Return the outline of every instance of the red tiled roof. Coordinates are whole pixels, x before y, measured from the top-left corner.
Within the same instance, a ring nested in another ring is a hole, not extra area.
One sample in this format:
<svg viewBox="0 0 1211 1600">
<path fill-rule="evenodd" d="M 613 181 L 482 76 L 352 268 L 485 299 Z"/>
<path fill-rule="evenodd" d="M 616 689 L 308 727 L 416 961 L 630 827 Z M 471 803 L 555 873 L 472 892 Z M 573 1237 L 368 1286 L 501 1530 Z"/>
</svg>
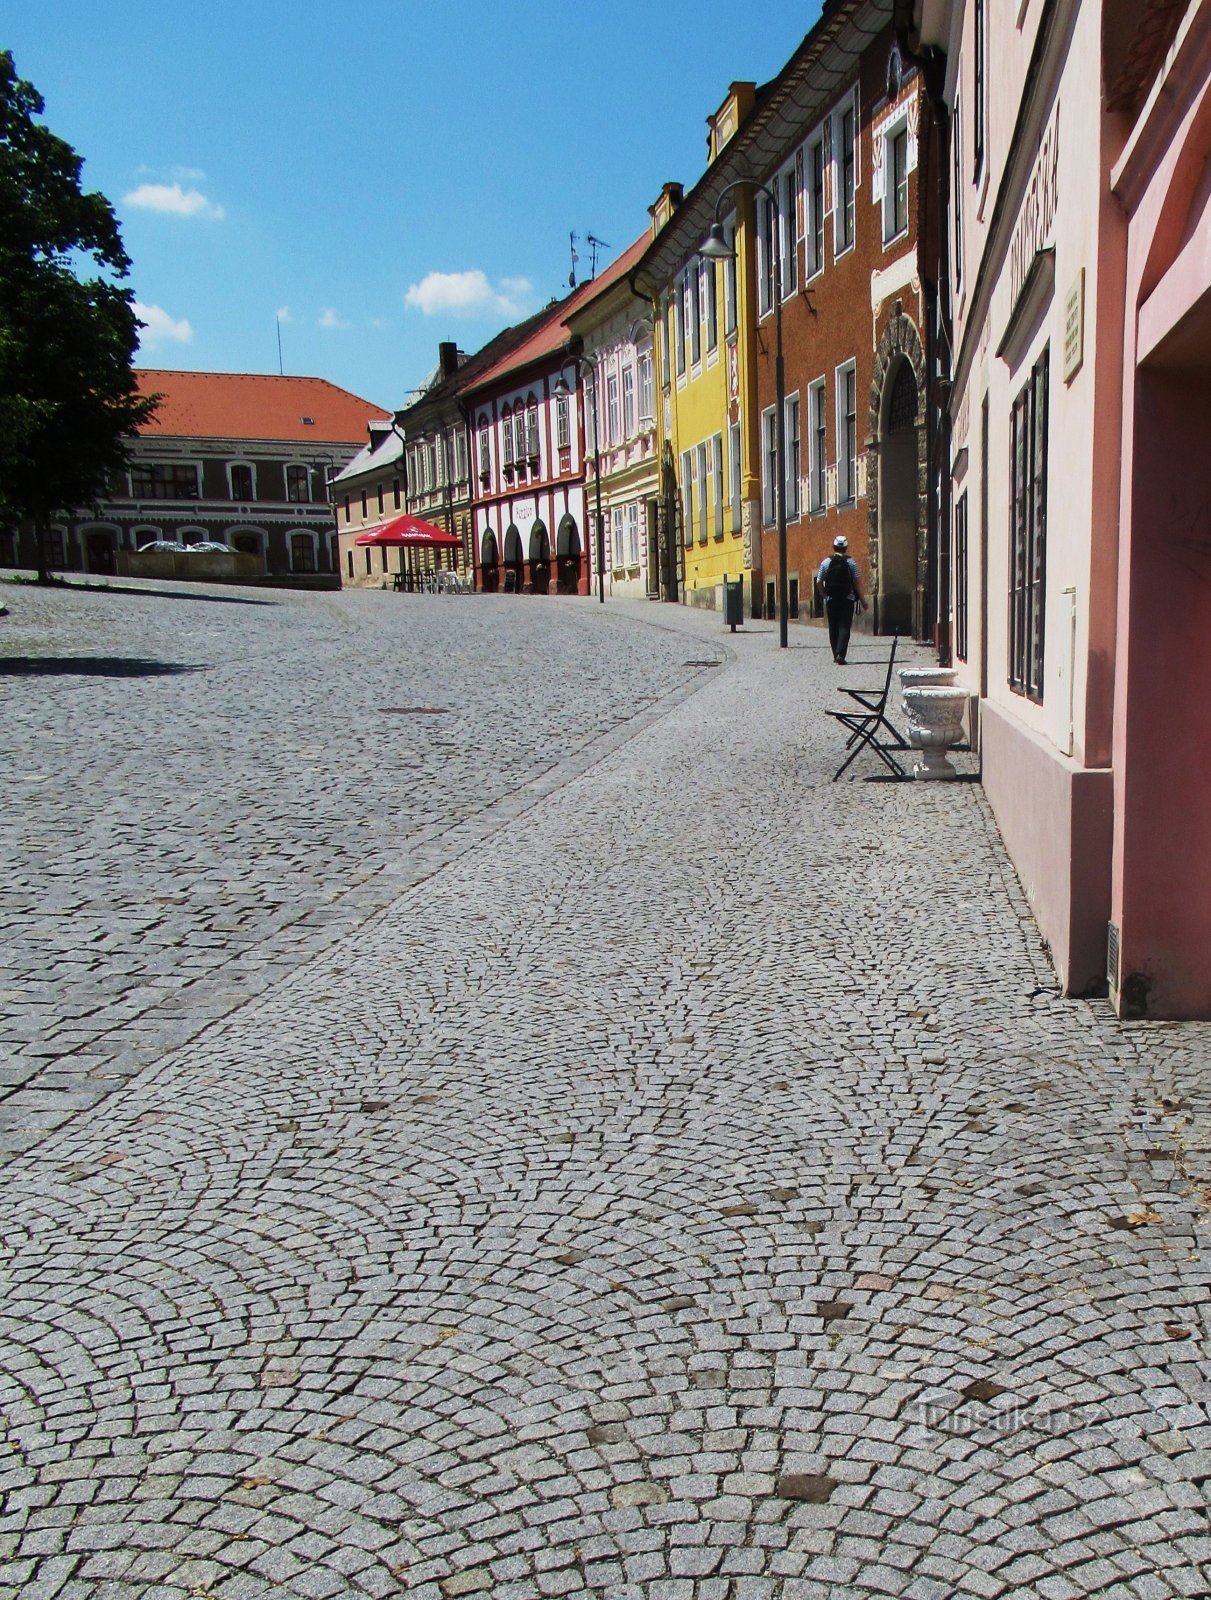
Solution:
<svg viewBox="0 0 1211 1600">
<path fill-rule="evenodd" d="M 369 419 L 388 419 L 391 413 L 321 378 L 183 371 L 142 368 L 135 370 L 141 395 L 159 393 L 163 397 L 154 418 L 139 432 L 144 435 L 364 444 Z"/>
<path fill-rule="evenodd" d="M 577 288 L 573 293 L 551 308 L 551 316 L 531 336 L 499 362 L 477 377 L 469 389 L 479 389 L 510 373 L 524 368 L 557 351 L 571 337 L 566 318 L 622 278 L 638 262 L 650 240 L 650 235 L 646 232 L 595 278 Z"/>
</svg>

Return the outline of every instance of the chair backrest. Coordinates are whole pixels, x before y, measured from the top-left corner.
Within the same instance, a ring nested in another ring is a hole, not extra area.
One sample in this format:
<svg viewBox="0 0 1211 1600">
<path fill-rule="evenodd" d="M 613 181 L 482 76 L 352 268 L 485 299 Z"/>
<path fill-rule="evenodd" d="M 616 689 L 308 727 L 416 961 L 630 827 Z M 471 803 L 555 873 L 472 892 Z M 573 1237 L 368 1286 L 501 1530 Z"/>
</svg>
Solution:
<svg viewBox="0 0 1211 1600">
<path fill-rule="evenodd" d="M 878 710 L 883 711 L 886 706 L 892 680 L 899 636 L 897 631 L 892 637 L 892 643 L 887 665 L 887 672 Z"/>
</svg>

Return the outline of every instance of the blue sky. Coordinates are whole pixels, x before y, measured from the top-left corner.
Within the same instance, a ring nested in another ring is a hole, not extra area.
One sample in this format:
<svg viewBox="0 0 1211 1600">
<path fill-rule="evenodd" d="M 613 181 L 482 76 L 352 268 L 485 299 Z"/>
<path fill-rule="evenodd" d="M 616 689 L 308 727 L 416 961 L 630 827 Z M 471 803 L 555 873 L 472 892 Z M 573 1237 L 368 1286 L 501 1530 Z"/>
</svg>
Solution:
<svg viewBox="0 0 1211 1600">
<path fill-rule="evenodd" d="M 647 209 L 666 179 L 692 184 L 704 168 L 706 119 L 734 79 L 766 80 L 777 72 L 819 15 L 819 0 L 769 0 L 759 8 L 716 0 L 517 0 L 505 7 L 472 0 L 390 0 L 377 6 L 300 0 L 10 0 L 0 24 L 0 43 L 46 100 L 45 121 L 85 157 L 85 182 L 115 203 L 134 268 L 131 280 L 146 321 L 140 365 L 276 372 L 278 312 L 285 371 L 325 377 L 380 405 L 400 405 L 435 362 L 437 341 L 448 338 L 473 351 L 505 325 L 567 290 L 570 230 L 582 235 L 580 276 L 589 275 L 589 232 L 609 243 L 600 267 L 647 228 Z"/>
</svg>

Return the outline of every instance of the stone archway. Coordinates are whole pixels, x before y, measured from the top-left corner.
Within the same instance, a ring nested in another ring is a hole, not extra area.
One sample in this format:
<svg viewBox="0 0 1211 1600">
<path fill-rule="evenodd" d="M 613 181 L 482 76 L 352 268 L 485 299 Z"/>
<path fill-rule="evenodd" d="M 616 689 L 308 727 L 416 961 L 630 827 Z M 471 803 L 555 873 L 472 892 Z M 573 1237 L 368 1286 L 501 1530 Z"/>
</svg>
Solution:
<svg viewBox="0 0 1211 1600">
<path fill-rule="evenodd" d="M 530 535 L 529 548 L 530 581 L 533 592 L 537 594 L 545 594 L 549 591 L 550 579 L 551 553 L 550 541 L 545 524 L 540 519 L 533 524 Z"/>
<path fill-rule="evenodd" d="M 581 543 L 579 531 L 575 520 L 570 513 L 565 513 L 558 526 L 556 539 L 557 591 L 562 594 L 575 594 L 579 592 L 581 571 Z"/>
<path fill-rule="evenodd" d="M 868 482 L 868 529 L 875 632 L 901 632 L 923 637 L 927 627 L 928 559 L 927 499 L 928 482 L 925 363 L 921 337 L 914 323 L 898 306 L 878 344 L 869 417 Z"/>
<path fill-rule="evenodd" d="M 482 592 L 496 593 L 500 586 L 499 553 L 495 534 L 491 528 L 485 527 L 482 535 L 480 553 L 480 575 Z"/>
</svg>

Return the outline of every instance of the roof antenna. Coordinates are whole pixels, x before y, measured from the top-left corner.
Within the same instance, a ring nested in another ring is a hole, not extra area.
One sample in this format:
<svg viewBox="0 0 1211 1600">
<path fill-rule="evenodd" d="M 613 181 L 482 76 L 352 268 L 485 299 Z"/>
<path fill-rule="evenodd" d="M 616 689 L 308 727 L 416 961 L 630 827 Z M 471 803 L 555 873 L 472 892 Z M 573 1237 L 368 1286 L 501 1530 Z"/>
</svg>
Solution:
<svg viewBox="0 0 1211 1600">
<path fill-rule="evenodd" d="M 579 237 L 576 232 L 570 232 L 569 236 L 571 257 L 571 269 L 568 280 L 569 288 L 573 290 L 577 287 L 576 269 L 579 258 L 576 246 Z"/>
<path fill-rule="evenodd" d="M 597 270 L 597 255 L 598 249 L 608 250 L 612 247 L 606 242 L 601 240 L 591 233 L 587 233 L 586 239 L 591 248 L 591 278 L 595 278 Z"/>
<path fill-rule="evenodd" d="M 282 354 L 281 325 L 280 313 L 275 313 L 275 320 L 279 361 L 279 375 L 284 375 L 284 371 Z"/>
</svg>

